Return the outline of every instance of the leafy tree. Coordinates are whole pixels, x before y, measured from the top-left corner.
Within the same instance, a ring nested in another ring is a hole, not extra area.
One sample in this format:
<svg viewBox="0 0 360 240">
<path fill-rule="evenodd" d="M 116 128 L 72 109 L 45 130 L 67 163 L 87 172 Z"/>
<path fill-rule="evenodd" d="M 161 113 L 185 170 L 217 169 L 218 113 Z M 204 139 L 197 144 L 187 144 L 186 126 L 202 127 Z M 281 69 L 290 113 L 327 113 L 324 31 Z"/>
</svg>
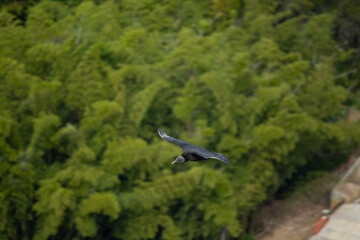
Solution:
<svg viewBox="0 0 360 240">
<path fill-rule="evenodd" d="M 359 21 L 355 1 L 316 1 L 298 0 L 289 2 L 264 0 L 228 1 L 113 0 L 103 1 L 41 1 L 4 1 L 0 5 L 0 239 L 215 239 L 225 232 L 230 239 L 245 239 L 249 232 L 251 214 L 280 188 L 302 173 L 313 176 L 312 171 L 327 171 L 339 164 L 359 143 L 359 124 L 345 121 L 349 107 L 357 107 L 359 43 L 356 25 Z M 181 149 L 159 139 L 156 129 L 165 128 L 169 134 L 225 154 L 234 165 L 228 167 L 214 160 L 170 166 L 171 159 L 181 153 Z"/>
</svg>

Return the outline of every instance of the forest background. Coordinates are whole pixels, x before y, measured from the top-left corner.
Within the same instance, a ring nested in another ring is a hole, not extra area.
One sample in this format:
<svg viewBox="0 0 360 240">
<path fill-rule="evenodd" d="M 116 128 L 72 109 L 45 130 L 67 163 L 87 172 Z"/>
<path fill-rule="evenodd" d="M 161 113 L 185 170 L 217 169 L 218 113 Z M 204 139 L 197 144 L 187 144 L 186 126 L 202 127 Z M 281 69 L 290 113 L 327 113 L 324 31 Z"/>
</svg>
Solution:
<svg viewBox="0 0 360 240">
<path fill-rule="evenodd" d="M 359 109 L 360 3 L 356 0 L 331 1 L 327 0 L 185 0 L 119 0 L 97 1 L 66 0 L 62 1 L 30 0 L 16 1 L 4 0 L 0 5 L 0 239 L 209 239 L 217 239 L 224 232 L 229 239 L 252 239 L 251 216 L 279 192 L 299 186 L 297 179 L 313 179 L 326 174 L 344 161 L 360 145 L 360 125 L 346 120 L 349 109 Z M 159 127 L 171 135 L 225 154 L 234 165 L 230 166 L 214 160 L 171 165 L 173 158 L 181 153 L 181 149 L 161 139 L 156 133 Z"/>
</svg>

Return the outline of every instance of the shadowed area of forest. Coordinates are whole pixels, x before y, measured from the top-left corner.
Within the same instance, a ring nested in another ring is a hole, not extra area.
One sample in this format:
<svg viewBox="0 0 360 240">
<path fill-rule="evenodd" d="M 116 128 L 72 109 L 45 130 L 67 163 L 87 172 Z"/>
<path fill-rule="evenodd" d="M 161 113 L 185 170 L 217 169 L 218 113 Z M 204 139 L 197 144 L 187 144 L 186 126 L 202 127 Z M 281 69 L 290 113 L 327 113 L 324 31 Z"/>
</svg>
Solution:
<svg viewBox="0 0 360 240">
<path fill-rule="evenodd" d="M 348 121 L 348 111 L 359 109 L 360 6 L 357 0 L 331 1 L 285 0 L 119 0 L 97 1 L 66 0 L 62 1 L 39 0 L 5 1 L 0 4 L 0 240 L 15 239 L 55 240 L 80 239 L 165 239 L 169 240 L 196 239 L 253 239 L 252 217 L 269 199 L 290 194 L 308 181 L 322 177 L 341 164 L 360 145 L 360 124 L 355 121 Z M 182 149 L 161 139 L 157 132 L 158 127 L 175 137 L 226 155 L 233 165 L 227 165 L 216 160 L 170 164 Z"/>
</svg>

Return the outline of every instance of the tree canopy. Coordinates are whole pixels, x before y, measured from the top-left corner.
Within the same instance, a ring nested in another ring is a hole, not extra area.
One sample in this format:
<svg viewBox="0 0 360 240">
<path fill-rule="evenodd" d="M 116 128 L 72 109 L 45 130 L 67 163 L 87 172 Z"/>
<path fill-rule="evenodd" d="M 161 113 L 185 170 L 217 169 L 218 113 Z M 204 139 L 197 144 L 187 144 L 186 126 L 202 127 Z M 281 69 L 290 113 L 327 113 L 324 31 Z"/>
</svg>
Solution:
<svg viewBox="0 0 360 240">
<path fill-rule="evenodd" d="M 0 239 L 170 239 L 216 239 L 224 231 L 230 239 L 245 239 L 249 231 L 249 216 L 289 180 L 301 171 L 328 171 L 345 159 L 360 143 L 360 124 L 347 122 L 346 117 L 349 107 L 359 108 L 358 96 L 359 36 L 360 10 L 355 0 L 337 1 L 225 0 L 140 0 L 80 1 L 21 0 L 0 2 Z M 157 128 L 162 128 L 172 135 L 226 155 L 233 164 L 229 166 L 213 160 L 171 166 L 171 162 L 182 150 L 164 141 L 157 134 Z"/>
</svg>

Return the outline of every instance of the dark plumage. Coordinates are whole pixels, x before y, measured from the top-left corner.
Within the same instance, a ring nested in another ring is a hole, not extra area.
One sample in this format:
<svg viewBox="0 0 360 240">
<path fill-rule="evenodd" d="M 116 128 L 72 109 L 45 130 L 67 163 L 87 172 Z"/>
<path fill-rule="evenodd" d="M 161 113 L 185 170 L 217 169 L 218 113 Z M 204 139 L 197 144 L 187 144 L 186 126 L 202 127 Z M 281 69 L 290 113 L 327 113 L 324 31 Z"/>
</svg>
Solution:
<svg viewBox="0 0 360 240">
<path fill-rule="evenodd" d="M 229 160 L 222 154 L 220 153 L 212 152 L 206 149 L 196 145 L 189 143 L 185 141 L 174 138 L 169 136 L 164 132 L 160 129 L 158 129 L 158 132 L 161 137 L 166 140 L 179 146 L 183 149 L 183 151 L 182 155 L 177 157 L 172 163 L 173 164 L 176 162 L 196 161 L 200 161 L 206 159 L 211 158 L 219 160 L 227 164 L 231 164 Z"/>
</svg>

